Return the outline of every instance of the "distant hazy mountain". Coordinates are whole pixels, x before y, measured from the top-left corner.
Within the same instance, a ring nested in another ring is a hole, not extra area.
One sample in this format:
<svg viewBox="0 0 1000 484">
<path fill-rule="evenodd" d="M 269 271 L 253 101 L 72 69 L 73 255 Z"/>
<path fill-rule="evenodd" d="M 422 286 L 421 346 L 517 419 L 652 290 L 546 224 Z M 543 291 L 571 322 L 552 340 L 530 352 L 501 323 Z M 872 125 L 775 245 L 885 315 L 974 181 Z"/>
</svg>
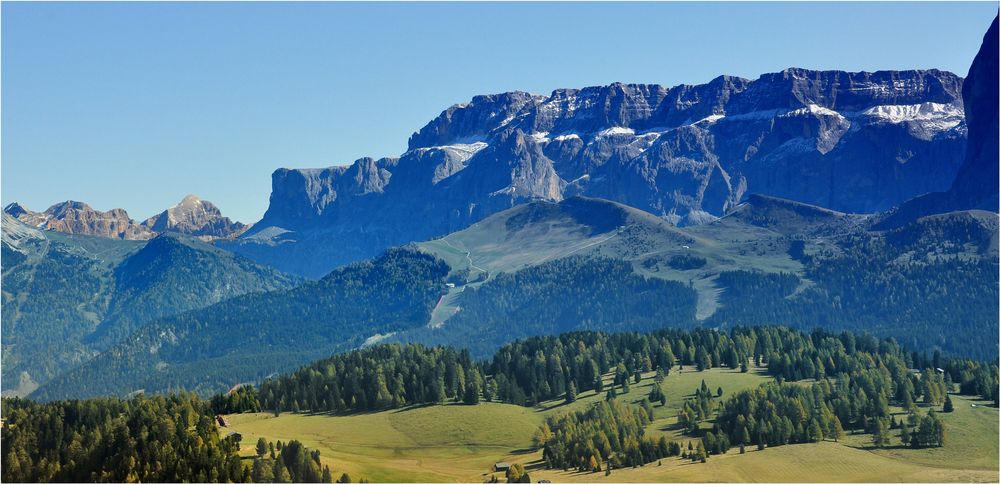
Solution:
<svg viewBox="0 0 1000 484">
<path fill-rule="evenodd" d="M 496 212 L 533 200 L 557 201 L 576 195 L 604 198 L 636 207 L 681 226 L 714 221 L 750 192 L 788 198 L 846 212 L 879 212 L 920 194 L 949 187 L 964 154 L 966 132 L 961 94 L 962 78 L 938 70 L 861 73 L 790 69 L 751 80 L 724 76 L 700 86 L 616 85 L 558 90 L 547 96 L 518 92 L 475 97 L 468 103 L 451 106 L 410 138 L 408 150 L 399 158 L 362 159 L 349 166 L 304 170 L 279 169 L 273 174 L 270 206 L 262 220 L 228 247 L 262 262 L 299 274 L 318 276 L 344 262 L 370 257 L 390 246 L 436 237 L 465 227 Z"/>
<path fill-rule="evenodd" d="M 85 203 L 72 201 L 59 203 L 42 212 L 33 212 L 15 202 L 4 208 L 5 213 L 32 227 L 71 234 L 92 235 L 129 240 L 147 240 L 161 233 L 176 233 L 197 236 L 205 240 L 236 237 L 249 227 L 223 216 L 216 206 L 193 195 L 188 195 L 178 204 L 148 219 L 140 224 L 130 218 L 125 210 L 116 208 L 106 212 L 97 211 Z"/>
<path fill-rule="evenodd" d="M 34 228 L 57 231 L 68 234 L 91 235 L 128 240 L 148 240 L 156 234 L 132 220 L 125 210 L 118 208 L 103 212 L 94 209 L 84 202 L 67 201 L 53 205 L 43 212 L 34 212 L 15 202 L 3 208 L 5 213 Z"/>
<path fill-rule="evenodd" d="M 212 239 L 219 238 L 230 238 L 240 235 L 249 227 L 243 223 L 231 221 L 228 217 L 222 216 L 221 211 L 214 205 L 193 195 L 188 195 L 178 204 L 144 221 L 141 225 L 156 233 L 163 233 L 172 232 Z"/>
<path fill-rule="evenodd" d="M 2 256 L 3 392 L 23 394 L 57 374 L 83 362 L 152 319 L 204 306 L 244 293 L 290 287 L 296 279 L 186 236 L 165 233 L 147 242 L 92 236 L 66 234 L 52 230 L 40 230 L 22 223 L 5 213 L 2 222 Z"/>
</svg>

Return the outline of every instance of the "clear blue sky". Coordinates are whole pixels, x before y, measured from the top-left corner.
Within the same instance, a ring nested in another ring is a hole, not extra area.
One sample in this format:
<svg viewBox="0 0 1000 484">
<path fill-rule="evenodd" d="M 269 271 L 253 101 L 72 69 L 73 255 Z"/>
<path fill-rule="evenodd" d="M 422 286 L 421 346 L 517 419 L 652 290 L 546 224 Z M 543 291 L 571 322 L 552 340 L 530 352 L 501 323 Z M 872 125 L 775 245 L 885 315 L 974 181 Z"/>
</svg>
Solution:
<svg viewBox="0 0 1000 484">
<path fill-rule="evenodd" d="M 408 136 L 447 107 L 478 94 L 515 90 L 547 93 L 556 88 L 607 84 L 615 81 L 664 84 L 703 83 L 722 73 L 752 78 L 788 67 L 855 70 L 942 68 L 964 76 L 997 9 L 997 3 L 762 4 L 702 3 L 331 4 L 327 3 L 4 3 L 2 8 L 2 202 L 20 201 L 36 211 L 66 199 L 82 200 L 99 209 L 123 208 L 141 220 L 193 193 L 218 204 L 224 213 L 245 222 L 256 222 L 267 208 L 271 172 L 278 167 L 319 167 L 346 163 L 363 156 L 394 156 L 404 152 Z"/>
</svg>

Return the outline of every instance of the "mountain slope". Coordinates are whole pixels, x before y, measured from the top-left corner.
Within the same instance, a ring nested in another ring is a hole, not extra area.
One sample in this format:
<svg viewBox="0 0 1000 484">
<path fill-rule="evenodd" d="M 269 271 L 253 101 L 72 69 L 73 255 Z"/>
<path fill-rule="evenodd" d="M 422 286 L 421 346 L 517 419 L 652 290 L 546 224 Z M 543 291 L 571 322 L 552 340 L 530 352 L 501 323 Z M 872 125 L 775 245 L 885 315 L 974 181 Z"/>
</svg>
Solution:
<svg viewBox="0 0 1000 484">
<path fill-rule="evenodd" d="M 752 195 L 717 222 L 679 229 L 640 211 L 602 200 L 575 198 L 560 203 L 534 202 L 494 215 L 462 231 L 419 245 L 451 263 L 453 286 L 437 307 L 429 326 L 393 336 L 394 340 L 463 345 L 482 355 L 510 339 L 545 333 L 549 328 L 576 329 L 551 311 L 580 311 L 575 324 L 615 328 L 642 323 L 643 313 L 636 308 L 619 311 L 631 317 L 619 321 L 602 317 L 602 307 L 625 307 L 630 297 L 608 289 L 636 284 L 628 277 L 610 276 L 625 270 L 602 261 L 606 258 L 630 262 L 633 275 L 679 282 L 698 296 L 695 317 L 677 315 L 659 318 L 662 324 L 683 326 L 695 323 L 723 327 L 739 324 L 788 324 L 806 329 L 819 326 L 829 329 L 868 330 L 880 336 L 893 336 L 921 348 L 935 348 L 987 357 L 997 350 L 989 343 L 969 345 L 967 340 L 984 328 L 998 328 L 994 307 L 1000 300 L 995 275 L 997 268 L 997 215 L 979 211 L 966 211 L 927 217 L 888 232 L 871 228 L 876 216 L 852 215 L 773 197 Z M 573 216 L 575 212 L 601 214 L 602 230 Z M 607 278 L 605 290 L 581 295 L 589 283 Z M 678 293 L 669 304 L 679 311 L 690 304 Z M 568 263 L 562 257 L 594 259 Z M 558 301 L 574 301 L 573 307 L 563 307 Z"/>
<path fill-rule="evenodd" d="M 179 386 L 207 393 L 257 379 L 329 354 L 381 341 L 416 341 L 432 344 L 456 344 L 481 356 L 514 339 L 575 329 L 635 330 L 702 325 L 715 328 L 780 323 L 805 329 L 864 330 L 881 337 L 894 337 L 918 348 L 979 357 L 996 356 L 995 343 L 974 336 L 997 330 L 997 216 L 986 212 L 960 212 L 925 218 L 889 232 L 871 229 L 872 216 L 855 216 L 770 197 L 750 197 L 727 216 L 709 224 L 677 229 L 656 216 L 610 201 L 582 198 L 525 204 L 497 214 L 462 231 L 411 248 L 395 249 L 376 259 L 338 269 L 322 279 L 293 289 L 244 296 L 151 323 L 84 365 L 44 385 L 34 396 L 52 398 L 127 393 L 134 390 L 161 391 Z"/>
<path fill-rule="evenodd" d="M 3 389 L 5 393 L 26 394 L 35 385 L 87 360 L 103 348 L 153 318 L 204 306 L 217 301 L 244 293 L 290 287 L 296 279 L 195 240 L 175 235 L 162 235 L 148 242 L 68 234 L 29 227 L 5 213 L 2 226 L 3 274 Z"/>
<path fill-rule="evenodd" d="M 966 142 L 960 77 L 941 71 L 891 71 L 854 73 L 790 69 L 751 80 L 723 76 L 699 86 L 624 85 L 557 90 L 547 96 L 517 92 L 475 97 L 470 102 L 450 107 L 411 137 L 407 151 L 398 158 L 362 159 L 349 166 L 304 170 L 279 169 L 273 174 L 270 205 L 262 220 L 240 238 L 224 245 L 253 259 L 315 278 L 341 263 L 373 256 L 386 247 L 438 237 L 459 230 L 492 214 L 532 200 L 559 201 L 577 195 L 604 198 L 635 207 L 680 225 L 705 223 L 724 214 L 750 192 L 788 198 L 845 212 L 878 212 L 925 192 L 945 189 L 956 174 Z"/>
<path fill-rule="evenodd" d="M 321 280 L 305 283 L 293 289 L 243 295 L 202 309 L 168 317 L 149 324 L 92 360 L 42 386 L 32 396 L 43 399 L 129 393 L 134 390 L 163 391 L 180 386 L 205 393 L 216 392 L 241 382 L 259 379 L 276 371 L 286 371 L 318 358 L 360 346 L 366 339 L 425 324 L 434 304 L 443 292 L 447 266 L 431 256 L 406 249 L 394 249 L 372 261 L 359 263 L 336 270 Z"/>
<path fill-rule="evenodd" d="M 115 293 L 104 320 L 92 337 L 101 348 L 124 337 L 146 322 L 189 309 L 202 307 L 242 294 L 288 288 L 296 283 L 297 279 L 192 238 L 166 232 L 154 238 L 116 267 L 114 271 Z"/>
</svg>

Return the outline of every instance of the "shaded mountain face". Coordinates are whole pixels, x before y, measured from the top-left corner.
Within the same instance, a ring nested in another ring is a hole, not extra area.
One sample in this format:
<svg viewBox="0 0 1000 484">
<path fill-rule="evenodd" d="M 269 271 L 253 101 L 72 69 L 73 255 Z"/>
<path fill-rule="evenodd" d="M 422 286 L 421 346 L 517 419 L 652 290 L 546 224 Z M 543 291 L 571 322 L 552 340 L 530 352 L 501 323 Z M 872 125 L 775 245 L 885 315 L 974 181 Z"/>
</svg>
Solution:
<svg viewBox="0 0 1000 484">
<path fill-rule="evenodd" d="M 231 238 L 242 234 L 249 226 L 239 222 L 234 222 L 227 217 L 222 216 L 221 212 L 213 203 L 200 199 L 193 195 L 188 195 L 178 204 L 144 221 L 141 225 L 156 233 L 165 233 L 169 232 L 197 236 L 204 239 Z"/>
<path fill-rule="evenodd" d="M 59 203 L 42 212 L 32 212 L 16 202 L 4 207 L 4 212 L 29 226 L 71 234 L 92 235 L 129 240 L 148 240 L 162 233 L 175 233 L 196 236 L 204 240 L 235 237 L 244 232 L 249 226 L 223 216 L 216 206 L 193 195 L 188 195 L 178 204 L 140 223 L 131 219 L 125 210 L 118 208 L 103 212 L 94 209 L 85 203 L 73 201 Z"/>
<path fill-rule="evenodd" d="M 973 62 L 962 88 L 968 135 L 967 146 L 963 162 L 954 181 L 947 190 L 921 195 L 903 204 L 880 223 L 882 227 L 897 227 L 923 216 L 958 210 L 979 209 L 997 212 L 1000 208 L 1000 139 L 1000 112 L 998 94 L 1000 87 L 998 72 L 1000 68 L 1000 53 L 998 33 L 999 16 L 992 23 L 984 37 L 983 43 Z"/>
<path fill-rule="evenodd" d="M 275 372 L 288 371 L 321 357 L 360 346 L 368 339 L 423 325 L 444 290 L 448 266 L 429 255 L 408 249 L 391 249 L 378 258 L 339 268 L 318 281 L 310 281 L 291 289 L 244 295 L 197 310 L 164 318 L 146 325 L 100 355 L 42 386 L 32 397 L 44 400 L 68 396 L 123 395 L 137 389 L 155 393 L 180 386 L 207 394 L 232 386 L 231 382 L 258 381 Z"/>
<path fill-rule="evenodd" d="M 2 226 L 2 272 L 3 394 L 24 395 L 67 369 L 77 366 L 153 319 L 201 307 L 246 293 L 286 288 L 298 283 L 297 279 L 187 236 L 165 233 L 147 242 L 104 237 L 68 234 L 30 227 L 4 212 Z"/>
<path fill-rule="evenodd" d="M 937 70 L 863 73 L 792 69 L 751 80 L 725 76 L 698 86 L 624 85 L 558 90 L 547 96 L 516 92 L 477 97 L 448 109 L 412 136 L 407 151 L 400 158 L 362 159 L 349 166 L 304 170 L 280 169 L 273 174 L 270 207 L 261 221 L 228 248 L 300 275 L 319 276 L 340 263 L 372 256 L 388 246 L 436 237 L 467 226 L 491 214 L 531 200 L 557 201 L 576 195 L 604 198 L 645 210 L 678 225 L 705 223 L 722 215 L 749 192 L 789 198 L 845 212 L 878 212 L 919 194 L 946 188 L 954 177 L 964 152 L 966 134 L 961 93 L 962 78 Z"/>
<path fill-rule="evenodd" d="M 1000 211 L 998 177 L 1000 173 L 1000 113 L 999 109 L 1000 81 L 998 74 L 1000 67 L 1000 50 L 998 36 L 998 19 L 995 18 L 984 38 L 982 46 L 974 60 L 962 90 L 967 115 L 968 139 L 965 159 L 950 190 L 957 200 L 957 208 L 962 209 L 978 208 L 995 212 Z"/>
</svg>

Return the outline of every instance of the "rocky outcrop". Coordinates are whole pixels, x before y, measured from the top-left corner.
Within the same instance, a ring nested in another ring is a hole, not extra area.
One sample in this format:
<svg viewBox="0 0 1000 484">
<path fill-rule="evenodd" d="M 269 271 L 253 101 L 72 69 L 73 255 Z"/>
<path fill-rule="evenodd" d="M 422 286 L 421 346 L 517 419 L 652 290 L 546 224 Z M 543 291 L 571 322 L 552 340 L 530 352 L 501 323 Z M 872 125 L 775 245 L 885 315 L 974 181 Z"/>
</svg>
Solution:
<svg viewBox="0 0 1000 484">
<path fill-rule="evenodd" d="M 66 201 L 52 206 L 43 212 L 33 212 L 14 202 L 4 208 L 4 212 L 32 227 L 72 234 L 92 235 L 129 240 L 147 240 L 156 235 L 130 218 L 125 210 L 117 208 L 104 212 L 96 210 L 85 203 L 74 201 Z"/>
<path fill-rule="evenodd" d="M 234 222 L 227 217 L 222 216 L 221 212 L 213 203 L 200 199 L 194 195 L 188 195 L 178 204 L 144 221 L 142 226 L 155 233 L 178 233 L 195 236 L 208 240 L 223 238 L 231 238 L 242 234 L 249 226 L 239 222 Z"/>
<path fill-rule="evenodd" d="M 998 72 L 1000 68 L 1000 53 L 998 49 L 998 19 L 995 18 L 984 38 L 982 46 L 974 60 L 962 90 L 968 126 L 968 140 L 965 160 L 950 190 L 956 198 L 957 208 L 978 208 L 997 212 L 1000 207 L 998 202 L 1000 167 L 1000 114 L 998 110 L 1000 87 Z"/>
<path fill-rule="evenodd" d="M 751 80 L 722 76 L 704 85 L 672 87 L 628 84 L 557 90 L 547 96 L 518 92 L 474 97 L 470 102 L 449 108 L 409 138 L 408 150 L 398 158 L 362 159 L 350 166 L 310 170 L 279 170 L 274 174 L 270 207 L 260 223 L 226 247 L 300 275 L 319 276 L 339 264 L 377 254 L 386 247 L 430 238 L 465 227 L 495 212 L 532 200 L 558 201 L 576 195 L 606 198 L 648 211 L 679 225 L 705 223 L 723 215 L 750 191 L 796 200 L 844 212 L 881 212 L 917 194 L 948 188 L 963 158 L 966 133 L 961 93 L 962 78 L 938 70 L 862 73 L 790 69 Z"/>
<path fill-rule="evenodd" d="M 100 236 L 128 240 L 148 240 L 161 233 L 177 233 L 196 236 L 204 240 L 235 237 L 243 233 L 249 226 L 223 217 L 216 205 L 189 194 L 180 203 L 141 223 L 132 220 L 125 210 L 118 208 L 103 212 L 96 210 L 83 202 L 69 201 L 54 205 L 43 212 L 34 212 L 15 202 L 5 207 L 3 212 L 32 227 L 72 234 Z"/>
<path fill-rule="evenodd" d="M 1000 141 L 1000 112 L 998 94 L 1000 90 L 1000 78 L 997 73 L 1000 68 L 1000 53 L 998 33 L 998 18 L 994 19 L 986 34 L 962 87 L 968 137 L 964 160 L 951 186 L 945 191 L 929 193 L 911 199 L 890 213 L 878 224 L 879 228 L 891 228 L 898 227 L 924 216 L 960 210 L 975 209 L 989 210 L 995 213 L 1000 209 Z"/>
</svg>

